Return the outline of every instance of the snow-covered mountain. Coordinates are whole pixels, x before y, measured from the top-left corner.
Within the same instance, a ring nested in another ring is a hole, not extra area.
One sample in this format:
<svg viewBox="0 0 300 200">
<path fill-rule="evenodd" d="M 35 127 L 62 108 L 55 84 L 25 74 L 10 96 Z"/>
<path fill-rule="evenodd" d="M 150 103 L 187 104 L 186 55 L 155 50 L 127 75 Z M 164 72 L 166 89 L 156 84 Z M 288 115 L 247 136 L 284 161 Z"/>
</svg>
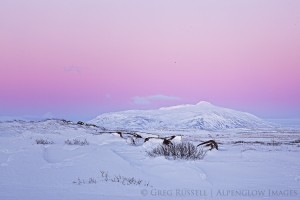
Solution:
<svg viewBox="0 0 300 200">
<path fill-rule="evenodd" d="M 136 129 L 159 130 L 180 130 L 184 129 L 213 130 L 217 130 L 231 128 L 254 128 L 271 127 L 270 123 L 267 122 L 251 114 L 230 109 L 219 107 L 208 102 L 202 101 L 194 105 L 188 104 L 169 107 L 165 107 L 155 110 L 132 110 L 102 114 L 89 122 L 109 129 Z"/>
</svg>

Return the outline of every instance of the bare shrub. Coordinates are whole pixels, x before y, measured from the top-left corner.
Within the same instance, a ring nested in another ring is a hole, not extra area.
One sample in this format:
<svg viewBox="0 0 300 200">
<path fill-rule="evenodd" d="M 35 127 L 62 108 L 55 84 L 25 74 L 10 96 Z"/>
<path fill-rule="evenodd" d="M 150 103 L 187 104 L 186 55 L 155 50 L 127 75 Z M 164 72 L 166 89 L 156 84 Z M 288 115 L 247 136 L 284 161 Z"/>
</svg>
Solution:
<svg viewBox="0 0 300 200">
<path fill-rule="evenodd" d="M 70 145 L 78 145 L 82 146 L 89 145 L 89 142 L 85 139 L 82 141 L 78 139 L 69 140 L 69 139 L 65 141 L 65 144 Z"/>
<path fill-rule="evenodd" d="M 44 145 L 49 144 L 54 144 L 54 142 L 46 139 L 36 139 L 36 144 L 40 144 Z"/>
<path fill-rule="evenodd" d="M 100 171 L 101 177 L 101 181 L 108 182 L 119 183 L 123 185 L 137 185 L 149 187 L 150 185 L 150 183 L 146 181 L 133 177 L 127 177 L 119 175 L 110 176 L 108 172 L 104 171 Z"/>
<path fill-rule="evenodd" d="M 155 148 L 150 151 L 147 151 L 147 154 L 151 157 L 163 156 L 168 159 L 175 159 L 196 160 L 203 159 L 206 153 L 202 148 L 198 148 L 193 144 L 189 142 L 185 143 L 180 143 L 172 145 L 161 145 Z"/>
<path fill-rule="evenodd" d="M 73 181 L 73 184 L 81 185 L 84 184 L 96 184 L 97 182 L 95 178 L 92 178 L 92 177 L 87 180 L 83 179 L 82 179 L 78 177 L 76 181 Z"/>
<path fill-rule="evenodd" d="M 96 184 L 97 182 L 95 178 L 89 178 L 88 183 L 91 184 Z"/>
<path fill-rule="evenodd" d="M 112 175 L 112 176 L 106 171 L 100 171 L 100 177 L 95 177 L 97 178 L 92 177 L 87 179 L 79 178 L 78 176 L 77 180 L 76 180 L 71 183 L 79 185 L 88 184 L 97 184 L 99 180 L 101 182 L 114 183 L 118 183 L 124 185 L 134 185 L 139 186 L 152 187 L 148 181 L 145 181 L 141 179 L 139 179 L 135 177 L 127 177 L 119 175 Z"/>
<path fill-rule="evenodd" d="M 300 139 L 296 139 L 298 140 L 295 140 L 289 143 L 294 144 L 299 144 L 300 143 Z"/>
</svg>

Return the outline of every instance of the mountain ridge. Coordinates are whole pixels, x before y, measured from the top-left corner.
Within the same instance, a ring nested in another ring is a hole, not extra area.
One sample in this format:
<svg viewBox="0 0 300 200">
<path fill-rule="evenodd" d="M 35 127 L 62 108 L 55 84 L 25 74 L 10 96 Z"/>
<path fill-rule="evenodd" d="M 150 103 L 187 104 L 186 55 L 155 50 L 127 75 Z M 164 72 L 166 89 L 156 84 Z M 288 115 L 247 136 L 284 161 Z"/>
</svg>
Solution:
<svg viewBox="0 0 300 200">
<path fill-rule="evenodd" d="M 246 112 L 237 111 L 232 109 L 217 106 L 205 101 L 201 101 L 196 104 L 186 104 L 150 110 L 129 110 L 117 112 L 105 113 L 98 116 L 90 121 L 88 122 L 110 129 L 131 129 L 166 130 L 180 130 L 184 129 L 207 130 L 219 130 L 233 128 L 256 128 L 271 127 L 270 123 L 261 119 L 256 116 Z"/>
</svg>

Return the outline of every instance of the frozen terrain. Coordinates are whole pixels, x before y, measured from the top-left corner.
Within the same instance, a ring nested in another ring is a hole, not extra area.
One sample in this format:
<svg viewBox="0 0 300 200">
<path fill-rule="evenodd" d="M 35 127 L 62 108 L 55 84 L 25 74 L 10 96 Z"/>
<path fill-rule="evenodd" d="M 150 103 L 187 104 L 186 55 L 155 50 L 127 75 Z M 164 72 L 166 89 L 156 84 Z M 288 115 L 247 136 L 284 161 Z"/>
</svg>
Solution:
<svg viewBox="0 0 300 200">
<path fill-rule="evenodd" d="M 107 199 L 226 199 L 300 199 L 300 130 L 295 128 L 239 128 L 211 131 L 213 130 L 167 131 L 162 130 L 138 132 L 142 137 L 161 135 L 167 136 L 174 135 L 182 135 L 182 141 L 189 141 L 197 144 L 204 140 L 215 139 L 219 144 L 219 150 L 208 151 L 203 160 L 190 161 L 184 160 L 169 160 L 162 157 L 149 157 L 146 152 L 158 144 L 152 143 L 146 143 L 135 146 L 130 144 L 113 131 L 106 131 L 101 127 L 85 125 L 59 120 L 48 120 L 37 122 L 28 122 L 20 121 L 0 122 L 0 200 L 31 200 L 80 199 L 84 200 Z"/>
<path fill-rule="evenodd" d="M 243 128 L 272 127 L 272 124 L 261 119 L 251 114 L 213 105 L 208 102 L 202 101 L 195 105 L 188 104 L 169 107 L 165 107 L 155 110 L 132 110 L 119 112 L 107 113 L 100 115 L 89 122 L 105 127 L 108 129 L 121 129 L 125 127 L 128 129 L 137 130 L 139 129 L 144 130 L 206 130 L 216 130 L 232 128 Z"/>
</svg>

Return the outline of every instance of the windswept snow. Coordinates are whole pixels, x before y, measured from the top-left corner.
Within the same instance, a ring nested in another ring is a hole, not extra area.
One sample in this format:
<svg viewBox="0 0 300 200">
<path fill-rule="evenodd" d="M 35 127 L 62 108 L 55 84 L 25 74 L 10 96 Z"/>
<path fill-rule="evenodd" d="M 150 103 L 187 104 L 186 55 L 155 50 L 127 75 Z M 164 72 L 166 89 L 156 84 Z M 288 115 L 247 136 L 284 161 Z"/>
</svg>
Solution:
<svg viewBox="0 0 300 200">
<path fill-rule="evenodd" d="M 188 104 L 169 107 L 165 107 L 155 110 L 132 110 L 119 112 L 107 113 L 100 115 L 89 122 L 110 129 L 120 129 L 125 127 L 128 129 L 139 130 L 137 129 L 146 130 L 144 129 L 151 130 L 218 130 L 232 128 L 244 128 L 271 127 L 271 124 L 251 114 L 230 109 L 215 106 L 208 102 L 202 101 L 194 105 Z"/>
<path fill-rule="evenodd" d="M 203 160 L 192 161 L 182 160 L 169 160 L 162 157 L 149 158 L 146 152 L 158 144 L 158 140 L 136 146 L 128 144 L 125 139 L 114 133 L 105 132 L 100 128 L 83 125 L 57 120 L 48 120 L 40 122 L 26 122 L 22 121 L 0 122 L 0 199 L 11 200 L 47 200 L 70 199 L 74 200 L 115 199 L 268 199 L 300 199 L 300 133 L 298 129 L 235 129 L 216 131 L 206 131 L 200 130 L 189 132 L 178 131 L 177 135 L 183 136 L 175 138 L 179 141 L 186 141 L 197 144 L 208 139 L 215 139 L 219 144 L 219 151 L 209 151 Z M 142 137 L 154 136 L 158 133 L 164 135 L 170 135 L 177 132 L 145 132 L 141 133 Z M 68 145 L 65 141 L 75 139 L 81 141 L 88 141 L 88 145 Z M 51 142 L 48 145 L 36 144 L 38 139 Z M 107 179 L 102 174 L 108 173 Z"/>
</svg>

